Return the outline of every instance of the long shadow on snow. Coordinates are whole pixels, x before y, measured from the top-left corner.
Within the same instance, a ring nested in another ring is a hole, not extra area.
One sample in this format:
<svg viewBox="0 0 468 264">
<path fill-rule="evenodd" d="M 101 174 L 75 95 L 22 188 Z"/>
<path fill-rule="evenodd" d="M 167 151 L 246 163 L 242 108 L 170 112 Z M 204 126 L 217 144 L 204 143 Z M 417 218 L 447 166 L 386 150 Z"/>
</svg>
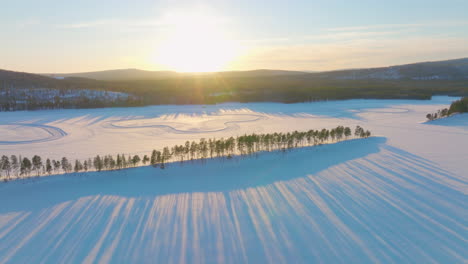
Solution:
<svg viewBox="0 0 468 264">
<path fill-rule="evenodd" d="M 468 130 L 468 113 L 463 113 L 461 114 L 457 114 L 452 116 L 426 122 L 423 124 L 440 126 L 457 127 L 462 128 L 466 130 Z"/>
<path fill-rule="evenodd" d="M 0 185 L 0 238 L 0 263 L 106 263 L 334 263 L 462 263 L 467 257 L 465 246 L 466 228 L 465 190 L 467 185 L 466 177 L 454 175 L 428 160 L 385 144 L 385 138 L 371 138 L 318 147 L 299 149 L 286 153 L 264 153 L 255 158 L 228 160 L 210 160 L 203 164 L 171 165 L 166 171 L 150 167 L 103 173 L 90 173 L 85 176 L 69 175 L 45 178 L 24 184 L 19 182 Z"/>
<path fill-rule="evenodd" d="M 117 171 L 95 172 L 61 175 L 0 184 L 0 196 L 16 201 L 12 204 L 5 204 L 0 207 L 0 213 L 23 210 L 35 210 L 56 205 L 65 201 L 74 200 L 87 196 L 98 195 L 113 195 L 131 197 L 156 196 L 169 194 L 205 192 L 227 192 L 239 189 L 262 186 L 279 181 L 285 181 L 314 174 L 328 168 L 350 160 L 360 158 L 379 151 L 379 146 L 387 142 L 385 137 L 373 137 L 366 139 L 350 140 L 339 143 L 295 149 L 284 152 L 280 151 L 260 153 L 252 157 L 216 158 L 203 161 L 186 161 L 182 164 L 178 163 L 167 164 L 166 169 L 162 170 L 148 166 Z M 27 198 L 22 194 L 28 193 Z"/>
</svg>

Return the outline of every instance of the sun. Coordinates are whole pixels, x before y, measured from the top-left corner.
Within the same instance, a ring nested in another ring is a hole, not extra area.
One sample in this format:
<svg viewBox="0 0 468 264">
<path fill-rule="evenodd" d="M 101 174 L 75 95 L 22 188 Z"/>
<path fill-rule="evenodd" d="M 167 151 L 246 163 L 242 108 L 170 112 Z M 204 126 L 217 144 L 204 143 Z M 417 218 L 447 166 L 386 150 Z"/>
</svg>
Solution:
<svg viewBox="0 0 468 264">
<path fill-rule="evenodd" d="M 183 72 L 211 72 L 223 70 L 238 54 L 240 50 L 239 46 L 228 37 L 227 30 L 219 26 L 223 24 L 219 19 L 211 16 L 198 14 L 180 14 L 169 16 L 168 21 L 167 34 L 165 38 L 158 46 L 154 58 L 154 62 L 168 69 Z"/>
</svg>

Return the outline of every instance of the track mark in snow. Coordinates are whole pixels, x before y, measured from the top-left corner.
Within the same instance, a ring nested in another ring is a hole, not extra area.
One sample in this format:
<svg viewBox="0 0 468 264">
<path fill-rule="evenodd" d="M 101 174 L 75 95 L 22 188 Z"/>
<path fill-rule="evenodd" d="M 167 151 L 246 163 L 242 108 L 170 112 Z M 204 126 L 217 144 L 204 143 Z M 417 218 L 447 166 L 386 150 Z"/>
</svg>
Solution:
<svg viewBox="0 0 468 264">
<path fill-rule="evenodd" d="M 358 111 L 356 112 L 361 112 L 378 113 L 393 114 L 397 114 L 406 113 L 410 112 L 410 110 L 406 108 L 386 108 L 384 109 L 365 109 L 362 111 Z"/>
<path fill-rule="evenodd" d="M 188 134 L 211 133 L 229 131 L 240 129 L 238 124 L 243 123 L 249 123 L 268 119 L 268 117 L 263 115 L 245 114 L 224 114 L 220 115 L 213 115 L 209 117 L 253 117 L 252 119 L 242 120 L 234 120 L 222 122 L 222 128 L 210 129 L 203 129 L 200 127 L 196 127 L 188 129 L 180 129 L 175 127 L 178 125 L 182 126 L 188 124 L 181 122 L 159 121 L 155 122 L 151 125 L 151 119 L 146 118 L 129 120 L 123 120 L 112 122 L 110 122 L 105 126 L 120 129 L 148 128 L 158 128 L 162 129 L 167 132 L 171 133 L 182 134 Z M 199 123 L 202 125 L 205 125 L 222 121 L 223 120 L 207 120 Z M 132 123 L 127 125 L 123 124 L 119 125 L 119 123 L 129 122 L 128 121 L 134 122 L 137 121 L 143 121 L 141 125 L 136 124 L 132 125 Z M 149 124 L 145 124 L 145 120 L 147 123 L 149 120 Z"/>
<path fill-rule="evenodd" d="M 7 145 L 26 144 L 39 143 L 57 140 L 67 135 L 67 133 L 63 130 L 57 127 L 47 125 L 30 123 L 14 123 L 10 124 L 4 124 L 0 125 L 1 126 L 12 126 L 19 127 L 34 128 L 39 129 L 45 132 L 46 132 L 47 136 L 42 138 L 25 140 L 6 140 L 0 141 L 0 145 Z"/>
</svg>

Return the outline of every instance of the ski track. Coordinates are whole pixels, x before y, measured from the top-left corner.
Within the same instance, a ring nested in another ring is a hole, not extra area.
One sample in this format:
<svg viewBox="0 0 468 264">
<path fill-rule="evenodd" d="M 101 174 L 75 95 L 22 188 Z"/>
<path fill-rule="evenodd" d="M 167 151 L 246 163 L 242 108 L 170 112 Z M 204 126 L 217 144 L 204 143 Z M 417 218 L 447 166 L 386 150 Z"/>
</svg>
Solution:
<svg viewBox="0 0 468 264">
<path fill-rule="evenodd" d="M 235 130 L 239 128 L 238 123 L 249 123 L 268 119 L 268 117 L 263 115 L 245 114 L 222 114 L 220 115 L 214 115 L 224 117 L 233 116 L 240 116 L 255 117 L 254 119 L 248 120 L 241 120 L 229 121 L 223 122 L 224 128 L 209 130 L 196 129 L 192 129 L 188 130 L 178 129 L 173 126 L 161 124 L 143 125 L 140 126 L 136 125 L 118 125 L 119 122 L 125 122 L 129 120 L 124 120 L 109 122 L 104 127 L 110 127 L 120 129 L 126 129 L 149 128 L 160 128 L 169 133 L 184 134 L 190 134 L 211 133 L 220 132 L 231 131 Z M 148 120 L 148 118 L 144 118 L 140 119 L 131 119 L 131 121 L 135 121 Z M 159 123 L 164 123 L 162 122 L 156 122 Z M 214 120 L 210 122 L 215 122 Z"/>
<path fill-rule="evenodd" d="M 401 108 L 393 107 L 389 109 L 366 109 L 365 112 L 374 113 L 379 113 L 392 114 L 396 114 L 407 113 L 411 111 L 412 110 L 405 108 Z M 361 112 L 363 111 L 359 111 L 357 112 Z"/>
<path fill-rule="evenodd" d="M 43 138 L 37 139 L 27 140 L 5 141 L 6 140 L 0 141 L 0 145 L 10 145 L 25 144 L 42 143 L 57 140 L 67 136 L 67 133 L 63 130 L 57 127 L 48 125 L 41 124 L 27 123 L 12 123 L 10 124 L 1 124 L 3 125 L 7 125 L 18 126 L 34 128 L 40 129 L 44 131 L 48 134 L 48 136 Z"/>
</svg>

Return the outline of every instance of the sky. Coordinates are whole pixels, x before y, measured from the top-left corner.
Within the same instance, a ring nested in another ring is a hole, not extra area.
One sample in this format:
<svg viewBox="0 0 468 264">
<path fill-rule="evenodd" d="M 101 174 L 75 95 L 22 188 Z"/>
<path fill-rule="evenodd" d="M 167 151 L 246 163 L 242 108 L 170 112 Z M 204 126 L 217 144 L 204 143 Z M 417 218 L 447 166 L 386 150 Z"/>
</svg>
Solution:
<svg viewBox="0 0 468 264">
<path fill-rule="evenodd" d="M 271 69 L 318 71 L 348 68 L 376 67 L 416 62 L 468 57 L 468 0 L 357 0 L 353 1 L 283 0 L 203 0 L 199 1 L 177 0 L 136 0 L 132 1 L 116 0 L 85 0 L 75 1 L 53 0 L 0 0 L 0 69 L 41 73 L 65 73 L 130 68 L 151 70 L 203 71 Z"/>
</svg>

